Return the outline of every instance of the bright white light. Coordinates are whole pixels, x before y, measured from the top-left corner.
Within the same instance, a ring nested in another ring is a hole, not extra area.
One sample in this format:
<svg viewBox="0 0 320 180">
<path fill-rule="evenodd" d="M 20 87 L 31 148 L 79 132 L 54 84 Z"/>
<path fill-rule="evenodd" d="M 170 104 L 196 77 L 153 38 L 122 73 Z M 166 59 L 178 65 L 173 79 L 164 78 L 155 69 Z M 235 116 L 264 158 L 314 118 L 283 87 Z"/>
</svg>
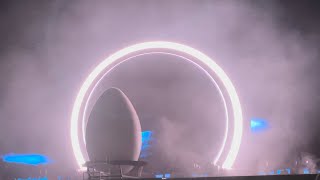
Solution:
<svg viewBox="0 0 320 180">
<path fill-rule="evenodd" d="M 231 103 L 233 113 L 234 121 L 234 129 L 233 136 L 230 149 L 226 158 L 222 166 L 224 168 L 231 168 L 233 164 L 238 153 L 241 142 L 242 134 L 242 112 L 240 102 L 237 94 L 233 85 L 231 81 L 225 73 L 214 61 L 204 54 L 197 50 L 187 46 L 181 44 L 169 42 L 155 41 L 157 42 L 147 42 L 134 45 L 123 49 L 117 52 L 110 56 L 98 65 L 89 75 L 84 82 L 76 98 L 73 108 L 71 118 L 71 139 L 73 151 L 78 164 L 81 168 L 85 161 L 84 157 L 81 151 L 80 144 L 78 128 L 79 126 L 79 118 L 81 107 L 84 101 L 85 95 L 89 92 L 90 88 L 95 81 L 103 71 L 116 61 L 132 53 L 141 52 L 148 50 L 152 50 L 157 51 L 158 49 L 179 52 L 189 56 L 191 56 L 208 66 L 217 76 L 222 82 L 229 96 Z M 223 144 L 225 144 L 226 137 L 225 139 Z M 228 131 L 228 126 L 226 131 Z"/>
</svg>

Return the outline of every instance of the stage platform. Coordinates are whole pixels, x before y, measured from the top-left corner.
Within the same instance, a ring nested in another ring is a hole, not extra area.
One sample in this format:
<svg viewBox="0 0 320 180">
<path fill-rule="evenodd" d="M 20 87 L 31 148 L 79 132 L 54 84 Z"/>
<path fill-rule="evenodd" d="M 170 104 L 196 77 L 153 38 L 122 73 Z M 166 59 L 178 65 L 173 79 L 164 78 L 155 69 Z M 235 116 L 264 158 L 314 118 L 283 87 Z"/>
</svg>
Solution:
<svg viewBox="0 0 320 180">
<path fill-rule="evenodd" d="M 200 177 L 180 178 L 138 178 L 136 179 L 143 180 L 159 180 L 163 179 L 178 180 L 320 180 L 320 175 L 314 174 L 306 174 L 302 175 L 277 175 L 257 176 L 234 176 L 214 177 Z M 113 179 L 120 179 L 118 178 L 110 178 Z M 121 179 L 125 179 L 127 178 L 123 178 Z"/>
</svg>

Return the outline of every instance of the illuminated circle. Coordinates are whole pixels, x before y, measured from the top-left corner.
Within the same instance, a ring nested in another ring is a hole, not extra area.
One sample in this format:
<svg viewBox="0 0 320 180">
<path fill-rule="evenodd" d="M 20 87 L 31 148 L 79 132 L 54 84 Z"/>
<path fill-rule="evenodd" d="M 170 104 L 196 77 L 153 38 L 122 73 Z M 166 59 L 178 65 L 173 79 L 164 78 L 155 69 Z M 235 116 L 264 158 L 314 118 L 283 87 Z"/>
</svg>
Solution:
<svg viewBox="0 0 320 180">
<path fill-rule="evenodd" d="M 241 105 L 235 89 L 231 81 L 224 71 L 210 58 L 201 52 L 188 46 L 176 43 L 159 41 L 153 42 L 146 42 L 127 47 L 111 55 L 102 62 L 91 72 L 82 85 L 74 103 L 71 118 L 71 141 L 74 154 L 80 169 L 85 162 L 84 152 L 82 152 L 81 144 L 84 144 L 84 126 L 85 114 L 89 100 L 93 91 L 97 85 L 109 71 L 121 63 L 134 57 L 149 54 L 158 53 L 174 55 L 192 62 L 200 68 L 207 74 L 218 89 L 223 101 L 226 112 L 226 128 L 225 135 L 222 146 L 217 156 L 214 160 L 214 164 L 218 162 L 222 152 L 224 150 L 226 142 L 230 139 L 229 149 L 226 153 L 226 157 L 224 161 L 222 161 L 222 168 L 228 169 L 232 167 L 238 153 L 241 142 L 243 123 Z M 233 117 L 232 137 L 228 137 L 229 122 L 228 121 L 229 117 Z M 224 88 L 226 93 L 224 94 L 219 87 L 219 82 Z M 83 136 L 79 135 L 79 131 L 82 131 Z M 216 79 L 212 77 L 214 74 L 217 78 Z M 230 107 L 231 111 L 227 111 Z M 219 80 L 217 84 L 216 80 Z"/>
<path fill-rule="evenodd" d="M 94 91 L 99 84 L 108 73 L 119 65 L 124 62 L 140 56 L 154 54 L 164 54 L 169 55 L 176 56 L 183 59 L 188 61 L 199 68 L 201 70 L 208 76 L 215 86 L 216 87 L 223 102 L 224 107 L 225 111 L 226 123 L 226 129 L 224 135 L 223 141 L 219 151 L 213 162 L 216 165 L 225 147 L 226 142 L 229 128 L 229 120 L 228 109 L 226 101 L 220 88 L 218 84 L 212 76 L 202 67 L 192 61 L 192 60 L 185 57 L 170 53 L 166 52 L 149 52 L 147 53 L 142 53 L 134 56 L 130 56 L 130 57 L 121 61 L 117 64 L 113 66 L 98 79 L 98 80 L 91 89 L 91 91 L 88 96 L 87 100 L 84 106 L 83 114 L 81 123 L 82 125 L 82 136 L 84 144 L 86 144 L 85 137 L 85 131 L 86 123 L 85 123 L 87 118 L 86 114 L 89 102 Z"/>
</svg>

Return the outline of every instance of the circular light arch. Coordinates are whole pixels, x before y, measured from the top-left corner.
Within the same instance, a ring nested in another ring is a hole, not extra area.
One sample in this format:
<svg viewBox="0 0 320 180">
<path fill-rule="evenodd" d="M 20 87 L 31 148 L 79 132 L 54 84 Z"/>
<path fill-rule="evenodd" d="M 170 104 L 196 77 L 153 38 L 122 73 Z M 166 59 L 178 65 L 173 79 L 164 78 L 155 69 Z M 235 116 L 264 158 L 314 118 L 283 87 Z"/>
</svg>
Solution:
<svg viewBox="0 0 320 180">
<path fill-rule="evenodd" d="M 176 54 L 165 52 L 151 51 L 153 52 L 148 52 L 140 53 L 137 55 L 127 57 L 129 58 L 121 59 L 117 64 L 113 65 L 99 78 L 97 78 L 98 80 L 96 81 L 91 89 L 90 93 L 88 93 L 88 97 L 85 99 L 87 99 L 84 105 L 81 124 L 82 126 L 82 139 L 84 143 L 84 145 L 86 145 L 85 136 L 85 130 L 87 115 L 86 115 L 88 110 L 89 102 L 95 90 L 99 84 L 104 78 L 107 74 L 109 74 L 112 70 L 116 68 L 121 64 L 132 59 L 142 56 L 147 55 L 162 54 L 167 55 L 171 55 L 177 57 L 178 57 L 191 63 L 198 68 L 204 72 L 210 79 L 213 83 L 217 89 L 219 94 L 221 97 L 225 111 L 226 124 L 226 128 L 223 139 L 222 144 L 215 158 L 212 162 L 214 164 L 218 164 L 218 162 L 225 148 L 229 130 L 229 117 L 227 103 L 222 91 L 215 79 L 208 72 L 208 71 L 198 64 L 194 62 L 189 58 L 181 56 Z"/>
<path fill-rule="evenodd" d="M 219 65 L 217 65 L 212 59 L 201 52 L 188 46 L 171 42 L 156 41 L 152 42 L 146 42 L 127 47 L 111 55 L 98 65 L 89 75 L 85 80 L 80 89 L 73 106 L 71 117 L 71 142 L 74 154 L 77 162 L 80 167 L 86 162 L 80 146 L 79 125 L 81 110 L 86 97 L 90 91 L 89 97 L 91 95 L 90 88 L 94 83 L 105 70 L 119 60 L 131 54 L 143 51 L 156 51 L 159 49 L 170 51 L 178 52 L 192 57 L 193 63 L 201 68 L 197 63 L 201 63 L 208 67 L 218 78 L 222 83 L 227 93 L 231 103 L 232 115 L 234 120 L 233 124 L 233 135 L 231 139 L 231 143 L 230 148 L 224 161 L 222 164 L 222 168 L 230 169 L 234 162 L 238 153 L 241 142 L 243 127 L 243 121 L 240 101 L 237 94 L 234 86 L 229 78 Z M 149 53 L 140 53 L 144 55 Z M 225 145 L 226 138 L 225 137 L 224 143 Z M 132 56 L 130 58 L 137 56 L 138 55 Z M 188 58 L 183 58 L 188 60 Z M 87 101 L 85 106 L 87 106 Z"/>
</svg>

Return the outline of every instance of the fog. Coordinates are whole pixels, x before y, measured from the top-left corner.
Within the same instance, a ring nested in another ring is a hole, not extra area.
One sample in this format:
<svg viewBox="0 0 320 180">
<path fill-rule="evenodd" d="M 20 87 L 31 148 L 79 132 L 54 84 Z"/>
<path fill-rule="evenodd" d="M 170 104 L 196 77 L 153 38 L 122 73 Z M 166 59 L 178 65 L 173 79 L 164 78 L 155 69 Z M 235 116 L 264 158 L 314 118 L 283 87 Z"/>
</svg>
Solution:
<svg viewBox="0 0 320 180">
<path fill-rule="evenodd" d="M 273 2 L 267 3 L 247 1 L 202 1 L 196 3 L 192 1 L 163 1 L 159 2 L 149 1 L 94 1 L 49 1 L 35 2 L 27 1 L 25 2 L 12 2 L 2 7 L 1 17 L 0 82 L 0 118 L 2 123 L 0 131 L 0 153 L 42 153 L 53 157 L 58 169 L 60 163 L 71 169 L 77 168 L 69 136 L 71 109 L 77 93 L 86 77 L 98 63 L 117 50 L 139 42 L 159 40 L 177 42 L 196 48 L 214 59 L 226 72 L 236 87 L 242 105 L 245 124 L 243 139 L 235 166 L 239 168 L 256 172 L 264 168 L 263 163 L 267 160 L 273 168 L 281 167 L 295 156 L 297 152 L 305 150 L 313 141 L 318 125 L 315 120 L 318 116 L 316 110 L 320 100 L 318 95 L 319 85 L 317 80 L 318 36 L 311 33 L 305 34 L 291 26 L 284 16 L 283 6 Z M 168 117 L 164 111 L 154 116 L 141 118 L 157 120 L 166 131 L 165 136 L 174 139 L 186 131 L 176 122 Z M 271 126 L 268 131 L 254 135 L 248 130 L 251 117 L 259 117 L 267 119 Z M 165 90 L 168 83 L 179 83 L 179 77 L 173 82 L 169 82 L 170 78 L 160 76 L 161 83 L 149 78 L 153 72 L 149 70 L 141 80 L 155 83 L 162 97 L 166 97 Z M 124 82 L 119 73 L 112 83 L 127 84 L 141 93 L 144 93 L 131 82 Z M 155 93 L 151 95 L 156 104 L 167 104 Z M 205 105 L 219 101 L 209 99 L 201 105 L 207 113 L 210 109 Z M 171 107 L 172 113 L 183 113 L 184 106 Z M 139 99 L 139 94 L 132 100 L 133 104 L 143 103 L 144 99 Z M 176 72 L 184 74 L 182 66 L 178 65 Z M 194 79 L 189 81 L 185 85 L 193 86 Z M 175 97 L 175 92 L 169 92 L 170 97 Z M 171 151 L 181 152 L 171 146 Z M 130 91 L 123 90 L 130 98 Z M 213 94 L 210 89 L 202 92 Z M 190 157 L 188 150 L 184 155 Z M 186 90 L 185 95 L 191 92 Z M 194 111 L 200 112 L 201 108 Z"/>
</svg>

